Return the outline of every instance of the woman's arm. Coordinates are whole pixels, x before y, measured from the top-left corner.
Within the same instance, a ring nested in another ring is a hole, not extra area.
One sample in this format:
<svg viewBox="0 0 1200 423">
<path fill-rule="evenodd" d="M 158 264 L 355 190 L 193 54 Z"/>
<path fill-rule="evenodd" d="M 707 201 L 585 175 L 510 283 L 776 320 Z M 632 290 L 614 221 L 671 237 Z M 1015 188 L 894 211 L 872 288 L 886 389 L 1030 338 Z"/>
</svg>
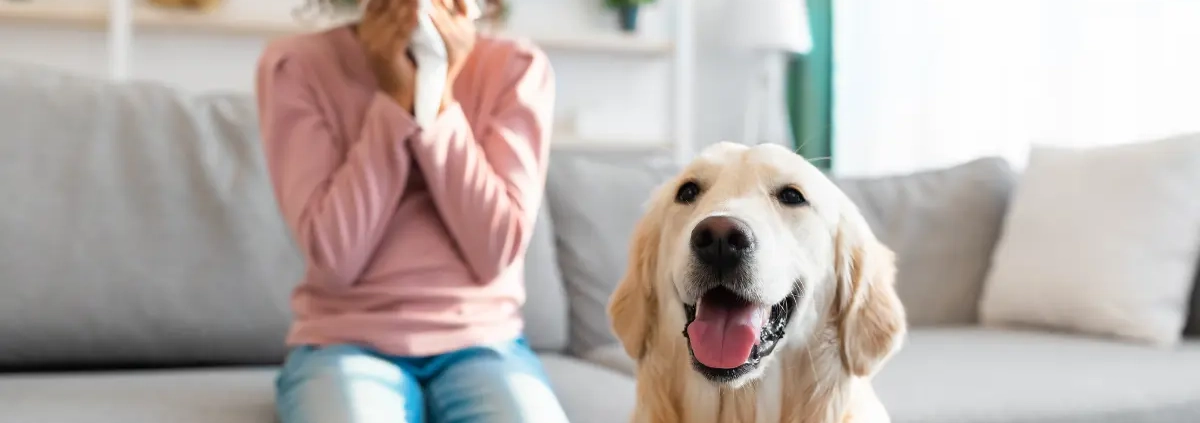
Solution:
<svg viewBox="0 0 1200 423">
<path fill-rule="evenodd" d="M 555 83 L 553 71 L 545 55 L 533 48 L 522 48 L 509 63 L 501 64 L 496 71 L 504 76 L 504 82 L 490 112 L 479 121 L 479 139 L 472 133 L 472 126 L 457 103 L 449 104 L 432 126 L 411 141 L 413 155 L 426 179 L 434 201 L 450 233 L 454 237 L 465 260 L 481 283 L 490 282 L 522 256 L 531 234 L 543 194 L 555 95 Z"/>
<path fill-rule="evenodd" d="M 376 94 L 368 107 L 359 140 L 336 140 L 328 122 L 318 107 L 312 86 L 312 70 L 302 58 L 287 51 L 268 51 L 260 61 L 256 80 L 260 123 L 267 165 L 280 209 L 304 255 L 310 271 L 329 286 L 344 287 L 352 285 L 360 276 L 381 239 L 388 221 L 392 217 L 404 190 L 410 170 L 410 158 L 403 141 L 417 131 L 417 127 L 407 112 L 391 97 L 382 93 Z"/>
</svg>

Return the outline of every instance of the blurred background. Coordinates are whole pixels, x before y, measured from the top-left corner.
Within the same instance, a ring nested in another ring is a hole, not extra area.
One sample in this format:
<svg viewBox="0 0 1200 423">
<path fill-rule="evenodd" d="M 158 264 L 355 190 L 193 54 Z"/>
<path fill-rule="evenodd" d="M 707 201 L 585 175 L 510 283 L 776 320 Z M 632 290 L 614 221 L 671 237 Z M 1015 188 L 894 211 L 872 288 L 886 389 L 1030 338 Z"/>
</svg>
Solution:
<svg viewBox="0 0 1200 423">
<path fill-rule="evenodd" d="M 558 102 L 546 196 L 526 260 L 528 337 L 542 358 L 573 422 L 623 422 L 634 404 L 633 365 L 609 330 L 605 304 L 624 271 L 631 234 L 649 195 L 701 149 L 719 141 L 789 145 L 823 170 L 857 203 L 878 237 L 897 253 L 897 285 L 912 329 L 907 344 L 873 382 L 896 423 L 1200 423 L 1200 142 L 1200 0 L 510 0 L 506 16 L 487 30 L 530 38 L 548 53 L 558 75 Z M 291 316 L 287 300 L 303 266 L 278 212 L 264 167 L 252 91 L 255 63 L 268 40 L 338 24 L 334 21 L 301 22 L 293 14 L 304 0 L 0 0 L 0 272 L 0 422 L 271 422 L 274 376 Z"/>
<path fill-rule="evenodd" d="M 759 141 L 804 144 L 811 157 L 834 156 L 829 163 L 845 174 L 872 174 L 922 169 L 998 153 L 1020 164 L 1030 144 L 1075 145 L 1107 144 L 1196 129 L 1200 105 L 1200 60 L 1194 52 L 1200 39 L 1200 5 L 1192 1 L 982 0 L 951 2 L 932 0 L 871 0 L 790 2 L 770 1 L 631 1 L 641 7 L 633 31 L 621 31 L 620 9 L 600 0 L 513 0 L 503 30 L 533 37 L 548 49 L 561 76 L 560 143 L 616 150 L 674 147 L 690 150 L 716 141 L 743 139 L 750 124 Z M 116 66 L 124 77 L 157 81 L 191 91 L 250 90 L 251 67 L 266 39 L 309 29 L 292 18 L 302 0 L 222 0 L 206 11 L 177 10 L 140 0 L 4 0 L 0 2 L 0 59 L 42 64 L 97 76 L 108 76 Z M 109 21 L 108 4 L 130 4 L 130 32 L 126 38 L 123 20 Z M 765 72 L 760 61 L 764 51 L 770 53 L 775 71 Z M 800 29 L 816 43 L 796 39 Z M 620 119 L 620 128 L 596 123 Z"/>
</svg>

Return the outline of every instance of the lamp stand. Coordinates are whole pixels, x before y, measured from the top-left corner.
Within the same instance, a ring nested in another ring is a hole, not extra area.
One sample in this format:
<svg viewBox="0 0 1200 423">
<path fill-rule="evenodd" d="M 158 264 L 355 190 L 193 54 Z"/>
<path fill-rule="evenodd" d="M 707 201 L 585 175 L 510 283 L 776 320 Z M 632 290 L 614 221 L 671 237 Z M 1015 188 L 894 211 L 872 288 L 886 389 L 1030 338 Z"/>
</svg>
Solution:
<svg viewBox="0 0 1200 423">
<path fill-rule="evenodd" d="M 777 51 L 758 51 L 756 55 L 757 66 L 750 76 L 747 89 L 747 103 L 744 111 L 742 143 L 749 145 L 756 145 L 762 143 L 773 143 L 783 145 L 790 145 L 791 131 L 786 112 L 786 97 L 781 83 L 784 77 L 783 72 L 785 68 L 784 55 Z"/>
</svg>

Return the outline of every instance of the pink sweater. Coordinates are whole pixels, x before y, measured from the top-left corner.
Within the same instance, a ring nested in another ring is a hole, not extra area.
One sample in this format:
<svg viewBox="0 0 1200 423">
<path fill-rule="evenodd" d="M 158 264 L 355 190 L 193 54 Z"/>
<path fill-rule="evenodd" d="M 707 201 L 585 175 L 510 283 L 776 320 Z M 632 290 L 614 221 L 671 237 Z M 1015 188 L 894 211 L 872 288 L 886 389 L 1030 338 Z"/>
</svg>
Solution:
<svg viewBox="0 0 1200 423">
<path fill-rule="evenodd" d="M 295 318 L 288 337 L 288 345 L 351 343 L 402 356 L 425 356 L 517 337 L 523 328 L 520 310 L 525 297 L 523 259 L 543 194 L 555 89 L 553 70 L 542 52 L 527 43 L 481 36 L 471 57 L 452 88 L 458 103 L 444 109 L 431 128 L 421 128 L 399 104 L 380 91 L 352 28 L 344 27 L 280 39 L 267 46 L 257 70 L 257 96 L 266 161 L 280 210 L 306 260 L 306 273 L 291 299 Z"/>
</svg>

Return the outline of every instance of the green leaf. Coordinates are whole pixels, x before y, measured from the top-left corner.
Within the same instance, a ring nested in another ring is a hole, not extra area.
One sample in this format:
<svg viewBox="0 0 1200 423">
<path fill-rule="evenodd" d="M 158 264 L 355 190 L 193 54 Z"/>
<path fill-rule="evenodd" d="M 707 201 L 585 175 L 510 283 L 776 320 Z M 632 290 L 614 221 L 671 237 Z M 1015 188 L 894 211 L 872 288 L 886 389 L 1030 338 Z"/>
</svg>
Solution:
<svg viewBox="0 0 1200 423">
<path fill-rule="evenodd" d="M 614 9 L 619 9 L 625 7 L 647 5 L 655 3 L 658 0 L 604 0 L 607 7 Z"/>
</svg>

